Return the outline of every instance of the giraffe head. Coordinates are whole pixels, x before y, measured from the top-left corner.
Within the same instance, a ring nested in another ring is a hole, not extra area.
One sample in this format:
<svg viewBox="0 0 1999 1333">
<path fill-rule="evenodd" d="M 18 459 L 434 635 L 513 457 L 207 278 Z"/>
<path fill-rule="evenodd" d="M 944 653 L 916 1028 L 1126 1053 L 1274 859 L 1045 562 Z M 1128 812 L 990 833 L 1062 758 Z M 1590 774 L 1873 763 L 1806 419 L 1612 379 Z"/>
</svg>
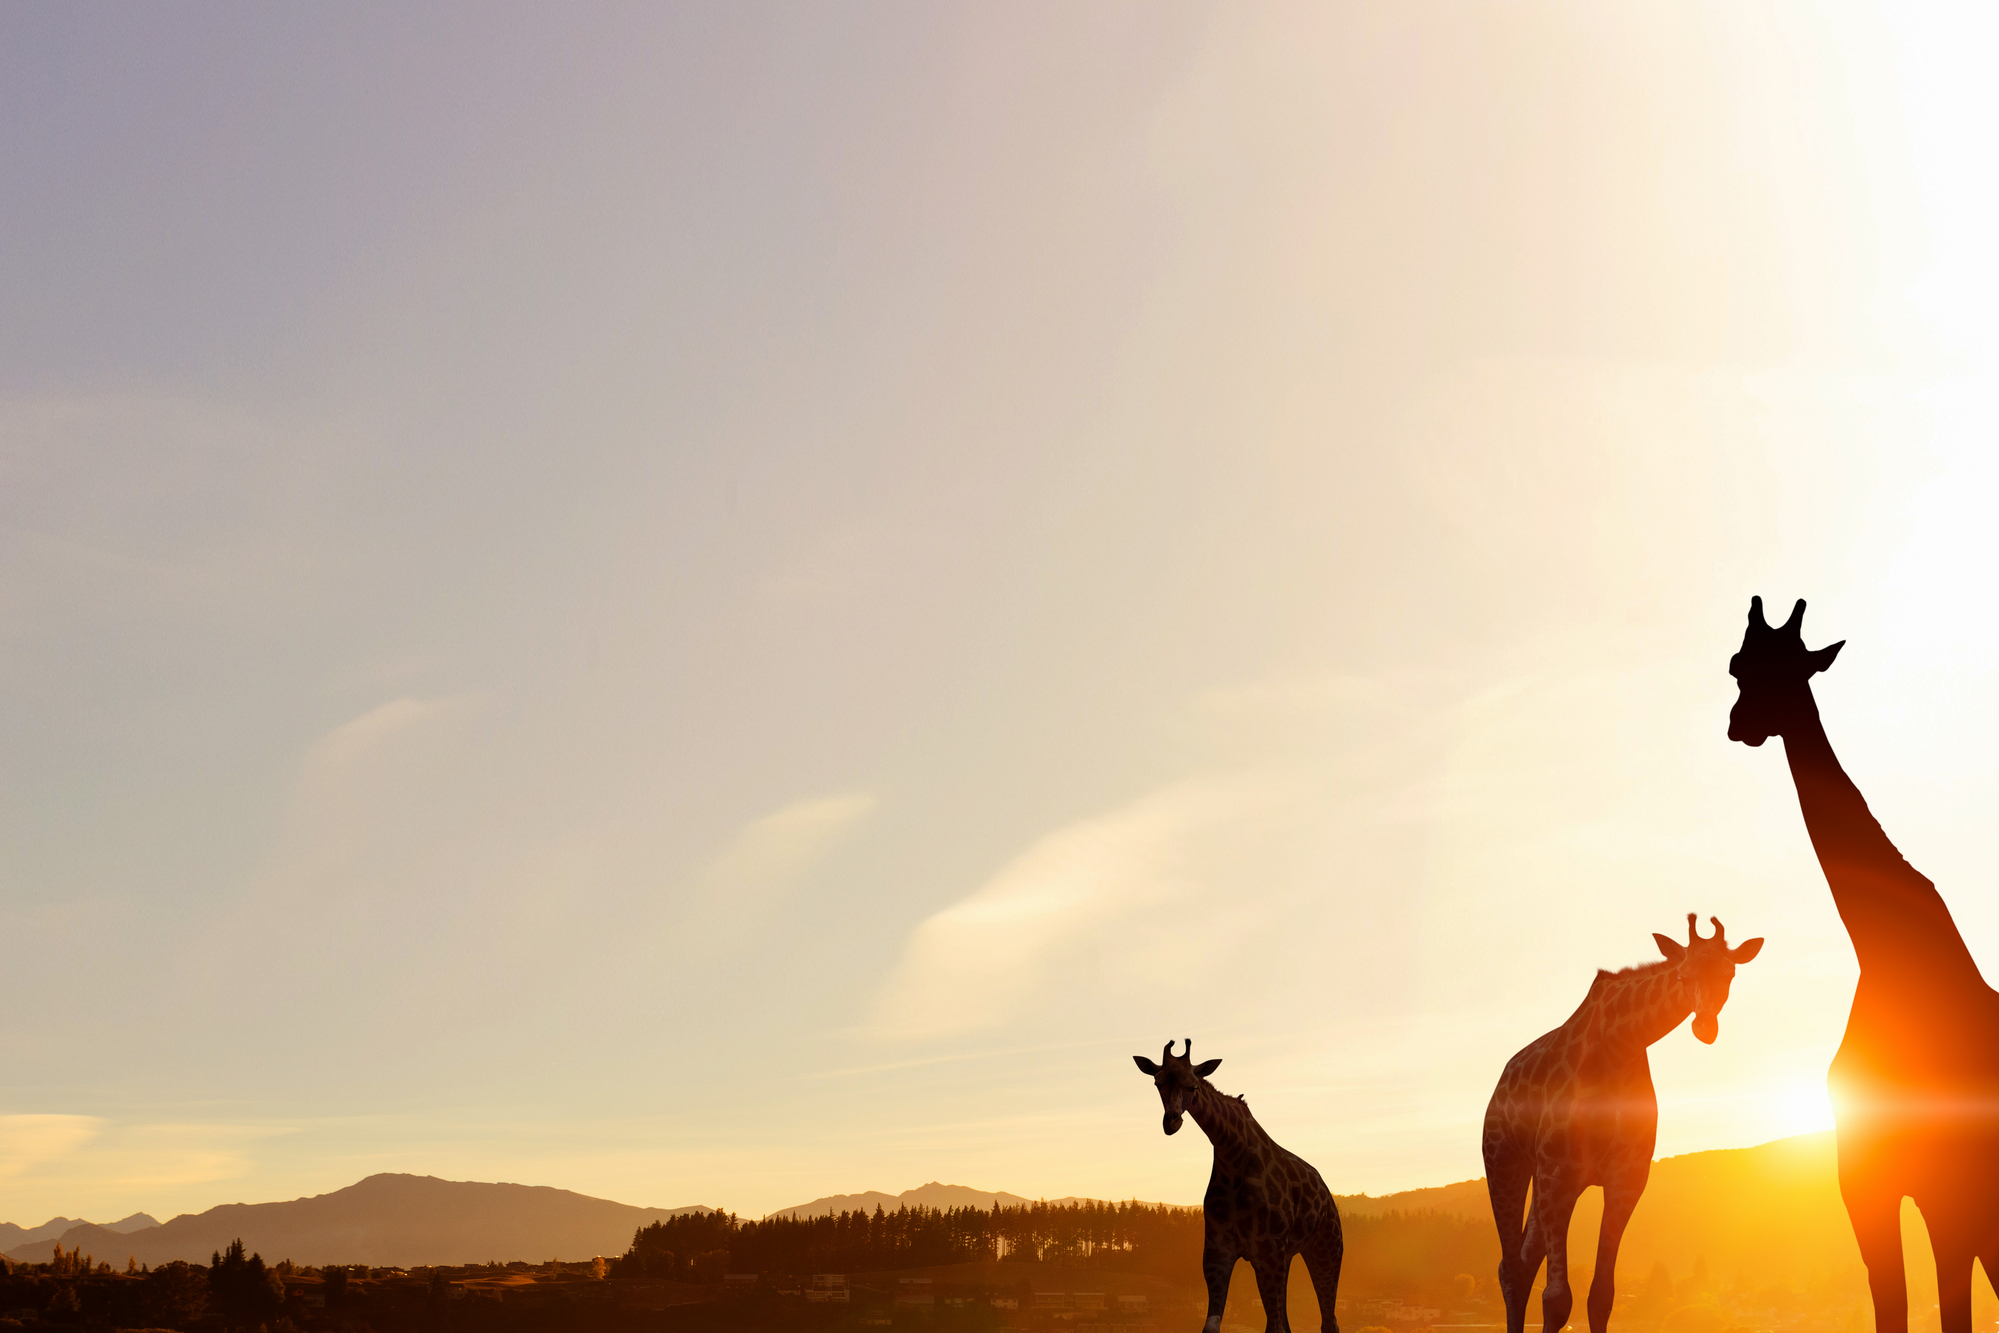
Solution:
<svg viewBox="0 0 1999 1333">
<path fill-rule="evenodd" d="M 1653 936 L 1661 952 L 1695 992 L 1692 1032 L 1703 1044 L 1712 1044 L 1718 1036 L 1718 1014 L 1727 1001 L 1736 967 L 1755 959 L 1764 942 L 1761 937 L 1753 938 L 1732 949 L 1726 944 L 1724 927 L 1717 918 L 1710 917 L 1715 932 L 1705 940 L 1698 935 L 1695 913 L 1688 913 L 1689 943 L 1683 946 L 1661 933 Z"/>
<path fill-rule="evenodd" d="M 1762 745 L 1771 735 L 1784 735 L 1796 721 L 1812 716 L 1815 709 L 1808 682 L 1811 676 L 1829 668 L 1845 641 L 1810 651 L 1803 644 L 1801 631 L 1805 602 L 1798 600 L 1789 619 L 1781 627 L 1771 628 L 1765 619 L 1760 597 L 1753 597 L 1742 647 L 1731 659 L 1729 671 L 1739 681 L 1739 696 L 1730 713 L 1728 737 L 1753 747 Z"/>
<path fill-rule="evenodd" d="M 1165 1044 L 1161 1063 L 1157 1064 L 1144 1056 L 1133 1056 L 1134 1062 L 1140 1071 L 1152 1077 L 1161 1097 L 1164 1110 L 1163 1130 L 1168 1136 L 1176 1133 L 1181 1126 L 1187 1102 L 1204 1084 L 1204 1079 L 1223 1063 L 1219 1058 L 1206 1061 L 1197 1066 L 1191 1063 L 1191 1039 L 1186 1039 L 1184 1052 L 1177 1056 L 1172 1053 L 1170 1040 Z"/>
</svg>

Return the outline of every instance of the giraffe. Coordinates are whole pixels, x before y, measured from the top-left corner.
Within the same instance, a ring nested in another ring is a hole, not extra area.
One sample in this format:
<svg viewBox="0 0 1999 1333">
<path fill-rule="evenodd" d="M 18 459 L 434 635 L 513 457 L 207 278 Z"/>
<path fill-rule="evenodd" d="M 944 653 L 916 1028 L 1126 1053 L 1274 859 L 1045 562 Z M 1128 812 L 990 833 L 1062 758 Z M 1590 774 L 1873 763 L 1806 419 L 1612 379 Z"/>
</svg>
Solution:
<svg viewBox="0 0 1999 1333">
<path fill-rule="evenodd" d="M 1338 1333 L 1335 1304 L 1344 1248 L 1340 1217 L 1329 1190 L 1315 1168 L 1274 1142 L 1256 1121 L 1243 1098 L 1222 1095 L 1206 1079 L 1222 1063 L 1219 1058 L 1192 1065 L 1190 1038 L 1180 1056 L 1166 1043 L 1160 1065 L 1143 1056 L 1132 1057 L 1140 1071 L 1153 1077 L 1164 1107 L 1163 1130 L 1169 1136 L 1180 1130 L 1183 1115 L 1191 1115 L 1213 1145 L 1213 1168 L 1204 1200 L 1203 1270 L 1210 1297 L 1204 1333 L 1218 1333 L 1233 1269 L 1238 1258 L 1250 1261 L 1267 1316 L 1266 1333 L 1288 1333 L 1287 1286 L 1293 1256 L 1302 1254 L 1319 1300 L 1323 1333 Z"/>
<path fill-rule="evenodd" d="M 1506 1065 L 1486 1112 L 1482 1142 L 1490 1199 L 1501 1243 L 1500 1281 L 1509 1333 L 1523 1333 L 1528 1295 L 1545 1256 L 1549 1273 L 1542 1301 L 1544 1333 L 1557 1333 L 1569 1320 L 1573 1299 L 1568 1273 L 1567 1234 L 1579 1194 L 1591 1184 L 1603 1187 L 1604 1201 L 1596 1264 L 1586 1306 L 1591 1333 L 1605 1333 L 1614 1298 L 1615 1265 L 1622 1234 L 1646 1185 L 1656 1136 L 1657 1105 L 1646 1051 L 1693 1013 L 1692 1033 L 1705 1045 L 1714 1042 L 1735 969 L 1758 955 L 1764 940 L 1756 937 L 1731 950 L 1717 918 L 1712 937 L 1702 938 L 1690 913 L 1687 946 L 1659 933 L 1653 937 L 1665 960 L 1612 972 L 1599 970 L 1582 1004 L 1562 1025 L 1521 1049 Z M 1531 1183 L 1533 1207 L 1522 1226 Z"/>
<path fill-rule="evenodd" d="M 1867 1272 L 1878 1333 L 1906 1333 L 1907 1292 L 1899 1218 L 1901 1199 L 1911 1197 L 1924 1215 L 1935 1255 L 1942 1333 L 1969 1333 L 1973 1259 L 1983 1262 L 1989 1280 L 1999 1273 L 1999 996 L 1987 985 L 1934 884 L 1904 861 L 1839 763 L 1823 727 L 1809 678 L 1829 668 L 1845 641 L 1808 651 L 1802 641 L 1803 599 L 1780 628 L 1768 626 L 1760 598 L 1753 598 L 1742 646 L 1728 668 L 1740 685 L 1727 727 L 1729 739 L 1754 747 L 1780 735 L 1809 836 L 1861 969 L 1846 1029 L 1827 1076 L 1835 1112 L 1839 1186 Z"/>
</svg>

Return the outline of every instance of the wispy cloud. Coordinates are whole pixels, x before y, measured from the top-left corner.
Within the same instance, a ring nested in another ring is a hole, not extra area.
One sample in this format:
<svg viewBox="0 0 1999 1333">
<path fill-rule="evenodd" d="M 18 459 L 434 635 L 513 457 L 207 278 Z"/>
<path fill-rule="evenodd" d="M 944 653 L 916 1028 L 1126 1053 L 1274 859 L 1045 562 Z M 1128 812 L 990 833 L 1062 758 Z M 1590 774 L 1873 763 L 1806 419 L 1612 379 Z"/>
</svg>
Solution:
<svg viewBox="0 0 1999 1333">
<path fill-rule="evenodd" d="M 836 841 L 878 808 L 878 797 L 866 792 L 849 792 L 801 799 L 747 823 L 701 875 L 704 886 L 717 891 L 738 890 L 773 885 L 795 877 L 819 859 Z"/>
<path fill-rule="evenodd" d="M 95 1138 L 103 1122 L 97 1117 L 53 1114 L 0 1116 L 0 1179 L 11 1179 L 39 1166 L 71 1154 Z"/>
<path fill-rule="evenodd" d="M 484 696 L 461 695 L 427 699 L 404 696 L 385 702 L 330 730 L 311 746 L 306 759 L 309 773 L 342 768 L 376 751 L 401 734 L 408 733 L 426 722 L 475 707 Z"/>
<path fill-rule="evenodd" d="M 8 1194 L 15 1221 L 35 1221 L 52 1213 L 104 1219 L 138 1209 L 165 1210 L 191 1188 L 249 1177 L 258 1165 L 258 1145 L 294 1132 L 296 1125 L 178 1120 L 128 1122 L 81 1115 L 31 1114 L 0 1117 L 0 1178 L 9 1182 Z"/>
<path fill-rule="evenodd" d="M 872 1027 L 878 1036 L 912 1038 L 938 1036 L 991 1026 L 1039 988 L 1061 957 L 1085 943 L 1116 951 L 1120 941 L 1107 938 L 1106 927 L 1189 901 L 1201 887 L 1198 843 L 1219 826 L 1240 822 L 1269 804 L 1274 793 L 1263 783 L 1242 780 L 1191 782 L 1163 788 L 1102 816 L 1078 821 L 1040 838 L 972 894 L 923 922 L 873 1006 Z"/>
<path fill-rule="evenodd" d="M 801 886 L 816 867 L 878 808 L 879 799 L 872 793 L 856 791 L 803 798 L 747 822 L 695 876 L 672 924 L 675 937 L 709 951 L 738 940 Z"/>
</svg>

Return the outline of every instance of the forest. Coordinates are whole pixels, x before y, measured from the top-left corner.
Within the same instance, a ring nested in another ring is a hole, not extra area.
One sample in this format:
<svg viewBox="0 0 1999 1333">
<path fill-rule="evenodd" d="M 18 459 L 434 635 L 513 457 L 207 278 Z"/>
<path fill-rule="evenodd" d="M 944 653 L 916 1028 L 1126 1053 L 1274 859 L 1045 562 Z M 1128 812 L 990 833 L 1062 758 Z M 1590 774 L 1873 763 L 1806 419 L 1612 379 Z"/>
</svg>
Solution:
<svg viewBox="0 0 1999 1333">
<path fill-rule="evenodd" d="M 753 1221 L 722 1213 L 680 1215 L 639 1229 L 628 1252 L 612 1264 L 611 1276 L 661 1278 L 688 1282 L 719 1281 L 727 1271 L 802 1274 L 823 1271 L 865 1273 L 990 1261 L 1089 1267 L 1199 1285 L 1203 1237 L 1202 1209 L 1132 1203 L 1082 1202 L 936 1210 L 920 1207 L 797 1218 L 784 1215 Z M 1497 1247 L 1490 1221 L 1436 1211 L 1350 1216 L 1343 1221 L 1348 1245 L 1341 1291 L 1412 1299 L 1449 1297 L 1460 1274 L 1489 1275 L 1497 1265 Z"/>
<path fill-rule="evenodd" d="M 804 1219 L 781 1215 L 757 1221 L 719 1213 L 678 1215 L 636 1232 L 631 1249 L 612 1266 L 613 1277 L 645 1276 L 694 1281 L 719 1280 L 724 1270 L 779 1272 L 865 1272 L 998 1260 L 1018 1262 L 1088 1262 L 1153 1273 L 1198 1264 L 1202 1243 L 1201 1210 L 1130 1203 L 1084 1202 L 938 1210 L 921 1207 L 847 1212 Z"/>
</svg>

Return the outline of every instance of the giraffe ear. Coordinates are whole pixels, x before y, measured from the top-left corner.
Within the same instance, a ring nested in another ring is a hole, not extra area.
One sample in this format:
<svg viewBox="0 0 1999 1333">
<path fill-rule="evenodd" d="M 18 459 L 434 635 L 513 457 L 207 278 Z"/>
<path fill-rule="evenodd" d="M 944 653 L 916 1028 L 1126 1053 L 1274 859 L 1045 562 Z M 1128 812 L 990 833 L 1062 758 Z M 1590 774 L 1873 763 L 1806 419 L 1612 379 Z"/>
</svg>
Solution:
<svg viewBox="0 0 1999 1333">
<path fill-rule="evenodd" d="M 1132 1057 L 1136 1065 L 1141 1072 L 1149 1076 L 1157 1076 L 1160 1071 L 1160 1067 L 1145 1056 L 1136 1056 Z"/>
<path fill-rule="evenodd" d="M 1807 654 L 1807 660 L 1813 674 L 1825 671 L 1830 667 L 1844 645 L 1843 640 Z"/>
<path fill-rule="evenodd" d="M 1686 954 L 1686 948 L 1671 938 L 1662 934 L 1655 933 L 1653 937 L 1663 956 L 1670 962 L 1678 963 L 1682 961 Z"/>
<path fill-rule="evenodd" d="M 1759 954 L 1764 942 L 1763 937 L 1757 937 L 1749 940 L 1729 951 L 1729 958 L 1738 965 L 1745 964 L 1753 959 Z"/>
<path fill-rule="evenodd" d="M 1222 1062 L 1219 1057 L 1205 1062 L 1195 1067 L 1194 1072 L 1199 1076 L 1205 1078 L 1214 1072 Z"/>
</svg>

